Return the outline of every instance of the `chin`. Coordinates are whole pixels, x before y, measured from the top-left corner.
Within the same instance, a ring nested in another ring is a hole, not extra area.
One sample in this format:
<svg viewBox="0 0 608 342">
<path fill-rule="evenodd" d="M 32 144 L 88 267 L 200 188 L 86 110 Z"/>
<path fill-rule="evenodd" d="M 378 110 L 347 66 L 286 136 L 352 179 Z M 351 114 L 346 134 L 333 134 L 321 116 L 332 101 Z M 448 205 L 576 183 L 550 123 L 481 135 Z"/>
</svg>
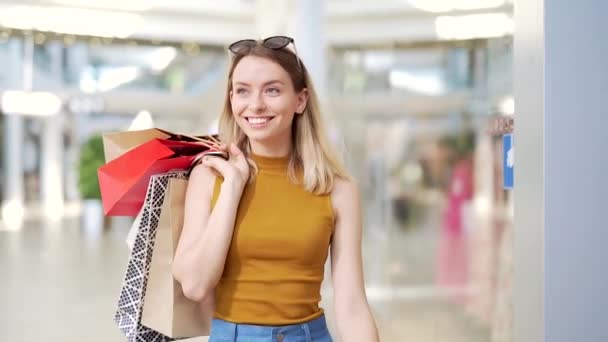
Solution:
<svg viewBox="0 0 608 342">
<path fill-rule="evenodd" d="M 263 144 L 269 144 L 274 142 L 278 142 L 282 140 L 283 132 L 272 130 L 257 131 L 253 130 L 244 130 L 244 132 L 250 141 L 254 141 Z"/>
<path fill-rule="evenodd" d="M 276 139 L 276 135 L 270 134 L 263 132 L 249 132 L 245 131 L 246 134 L 250 141 L 254 141 L 256 142 L 263 143 L 270 142 Z"/>
</svg>

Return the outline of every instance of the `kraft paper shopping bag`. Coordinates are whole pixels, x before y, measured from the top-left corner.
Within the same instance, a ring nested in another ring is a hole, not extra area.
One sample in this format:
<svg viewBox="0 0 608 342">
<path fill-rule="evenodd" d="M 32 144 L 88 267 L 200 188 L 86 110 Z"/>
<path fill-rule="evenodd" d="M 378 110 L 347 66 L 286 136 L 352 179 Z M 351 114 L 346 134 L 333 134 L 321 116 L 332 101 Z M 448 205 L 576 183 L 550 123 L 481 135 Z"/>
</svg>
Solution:
<svg viewBox="0 0 608 342">
<path fill-rule="evenodd" d="M 186 179 L 173 178 L 169 180 L 161 210 L 156 233 L 148 277 L 141 322 L 144 325 L 169 337 L 178 338 L 208 336 L 214 307 L 212 302 L 203 304 L 192 301 L 185 297 L 180 284 L 173 278 L 172 271 L 173 260 L 181 233 L 184 217 L 184 206 L 187 183 Z"/>
</svg>

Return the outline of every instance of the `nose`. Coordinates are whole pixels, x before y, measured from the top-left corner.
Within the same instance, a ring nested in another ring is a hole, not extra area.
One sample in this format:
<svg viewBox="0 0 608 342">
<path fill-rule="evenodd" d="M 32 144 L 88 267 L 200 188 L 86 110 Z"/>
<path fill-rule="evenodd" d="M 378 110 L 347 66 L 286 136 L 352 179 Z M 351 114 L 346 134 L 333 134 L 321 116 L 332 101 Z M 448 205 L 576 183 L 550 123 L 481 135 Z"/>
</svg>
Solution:
<svg viewBox="0 0 608 342">
<path fill-rule="evenodd" d="M 251 101 L 249 105 L 250 109 L 254 112 L 259 112 L 263 111 L 266 107 L 265 103 L 262 97 L 261 93 L 256 96 L 252 97 Z"/>
</svg>

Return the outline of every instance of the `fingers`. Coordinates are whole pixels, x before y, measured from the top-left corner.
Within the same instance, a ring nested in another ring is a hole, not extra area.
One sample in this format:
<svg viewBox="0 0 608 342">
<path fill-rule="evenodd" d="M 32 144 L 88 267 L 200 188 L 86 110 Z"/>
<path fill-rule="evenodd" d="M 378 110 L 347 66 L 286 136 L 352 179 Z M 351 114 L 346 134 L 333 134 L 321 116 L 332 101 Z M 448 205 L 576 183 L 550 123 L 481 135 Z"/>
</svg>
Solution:
<svg viewBox="0 0 608 342">
<path fill-rule="evenodd" d="M 214 156 L 220 157 L 226 160 L 228 160 L 230 155 L 229 150 L 227 145 L 222 144 L 216 146 L 212 149 L 202 152 L 203 155 Z"/>
<path fill-rule="evenodd" d="M 229 147 L 228 146 L 230 154 L 235 156 L 236 157 L 244 157 L 244 156 L 243 152 L 239 149 L 237 145 L 233 143 L 231 143 Z"/>
<path fill-rule="evenodd" d="M 230 148 L 231 160 L 239 169 L 244 174 L 243 170 L 247 169 L 248 171 L 249 165 L 247 159 L 245 155 L 235 144 L 231 144 Z"/>
<path fill-rule="evenodd" d="M 234 164 L 247 164 L 247 160 L 244 154 L 240 148 L 234 143 L 232 143 L 228 145 L 223 144 L 218 147 L 219 150 L 225 152 L 229 155 L 229 161 Z M 221 173 L 221 170 L 217 170 L 220 171 Z"/>
</svg>

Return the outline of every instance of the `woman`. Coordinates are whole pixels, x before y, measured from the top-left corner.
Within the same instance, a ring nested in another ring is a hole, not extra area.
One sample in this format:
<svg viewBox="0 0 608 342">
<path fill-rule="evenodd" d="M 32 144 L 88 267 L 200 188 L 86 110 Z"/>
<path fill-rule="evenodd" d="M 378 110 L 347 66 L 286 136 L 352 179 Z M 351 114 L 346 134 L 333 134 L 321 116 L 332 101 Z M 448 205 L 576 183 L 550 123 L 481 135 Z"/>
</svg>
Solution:
<svg viewBox="0 0 608 342">
<path fill-rule="evenodd" d="M 300 58 L 287 47 L 294 43 L 293 38 L 278 36 L 259 41 L 241 40 L 228 47 L 233 54 L 230 68 L 224 109 L 220 119 L 220 138 L 230 156 L 228 160 L 208 156 L 192 172 L 187 189 L 183 230 L 174 261 L 173 272 L 185 295 L 192 300 L 215 305 L 209 342 L 248 341 L 323 342 L 332 341 L 326 325 L 323 309 L 319 307 L 321 282 L 330 245 L 335 310 L 338 333 L 341 341 L 378 341 L 377 330 L 365 295 L 361 255 L 361 220 L 360 201 L 356 186 L 331 151 L 322 125 L 317 99 L 308 73 Z"/>
</svg>

